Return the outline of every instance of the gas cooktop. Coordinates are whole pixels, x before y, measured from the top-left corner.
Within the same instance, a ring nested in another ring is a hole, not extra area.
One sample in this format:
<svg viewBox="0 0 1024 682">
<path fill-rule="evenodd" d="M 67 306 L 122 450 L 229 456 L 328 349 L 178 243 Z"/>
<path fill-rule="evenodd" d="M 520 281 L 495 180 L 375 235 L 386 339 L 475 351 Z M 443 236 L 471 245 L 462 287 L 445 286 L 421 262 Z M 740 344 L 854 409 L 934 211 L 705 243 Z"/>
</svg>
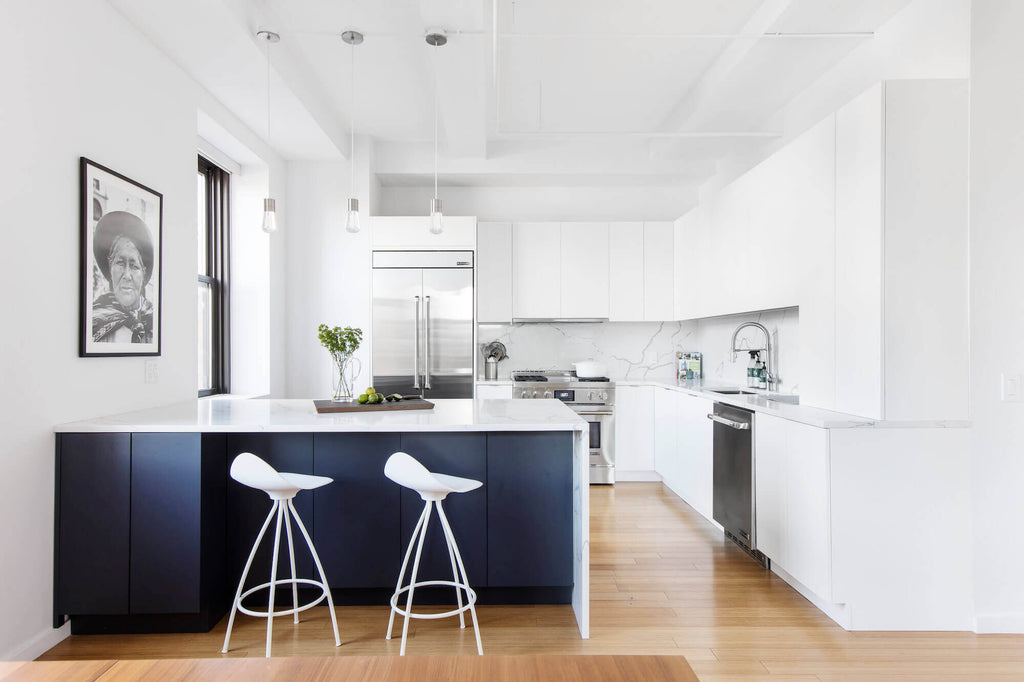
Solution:
<svg viewBox="0 0 1024 682">
<path fill-rule="evenodd" d="M 590 383 L 610 383 L 609 377 L 578 377 L 574 371 L 568 370 L 525 370 L 512 373 L 512 378 L 514 382 L 548 382 L 571 383 L 581 382 Z"/>
</svg>

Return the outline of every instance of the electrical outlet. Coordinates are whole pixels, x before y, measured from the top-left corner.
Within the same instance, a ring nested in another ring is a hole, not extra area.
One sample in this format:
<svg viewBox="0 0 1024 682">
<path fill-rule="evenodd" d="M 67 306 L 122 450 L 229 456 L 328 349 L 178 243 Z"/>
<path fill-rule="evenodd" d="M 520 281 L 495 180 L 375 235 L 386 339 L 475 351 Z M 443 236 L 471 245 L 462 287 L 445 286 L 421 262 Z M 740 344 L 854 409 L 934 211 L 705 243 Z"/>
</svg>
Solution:
<svg viewBox="0 0 1024 682">
<path fill-rule="evenodd" d="M 145 366 L 144 383 L 149 384 L 154 384 L 158 383 L 158 361 L 155 359 L 147 359 L 145 362 Z"/>
<path fill-rule="evenodd" d="M 1022 381 L 1021 374 L 1007 374 L 1005 373 L 1001 375 L 1001 401 L 1006 402 L 1022 402 Z"/>
</svg>

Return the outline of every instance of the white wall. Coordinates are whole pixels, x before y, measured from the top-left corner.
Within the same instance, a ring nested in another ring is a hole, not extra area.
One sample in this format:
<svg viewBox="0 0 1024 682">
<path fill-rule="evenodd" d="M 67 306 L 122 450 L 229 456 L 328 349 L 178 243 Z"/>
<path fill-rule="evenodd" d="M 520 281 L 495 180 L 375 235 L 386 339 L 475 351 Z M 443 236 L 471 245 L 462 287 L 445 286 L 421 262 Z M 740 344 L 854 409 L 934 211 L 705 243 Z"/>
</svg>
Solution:
<svg viewBox="0 0 1024 682">
<path fill-rule="evenodd" d="M 1024 374 L 1024 286 L 1019 272 L 1024 246 L 1024 83 L 1017 73 L 1024 60 L 1024 43 L 1019 35 L 1024 22 L 1024 4 L 1016 0 L 975 0 L 972 7 L 971 128 L 971 352 L 975 545 L 975 607 L 979 632 L 1024 632 L 1024 584 L 1019 577 L 1024 560 L 1024 416 L 1024 403 L 1000 402 L 1000 373 Z"/>
<path fill-rule="evenodd" d="M 355 195 L 360 199 L 362 230 L 354 235 L 345 230 L 347 200 L 350 195 L 350 164 L 346 162 L 291 162 L 288 166 L 288 267 L 286 308 L 279 308 L 288 342 L 288 354 L 283 364 L 287 377 L 286 386 L 276 396 L 291 397 L 330 396 L 332 361 L 320 344 L 317 335 L 318 325 L 359 327 L 364 331 L 364 341 L 356 356 L 364 365 L 356 387 L 369 386 L 370 284 L 370 234 L 367 208 L 370 189 L 366 139 L 357 138 Z"/>
<path fill-rule="evenodd" d="M 484 221 L 671 221 L 691 208 L 697 201 L 694 193 L 670 186 L 636 187 L 609 186 L 605 187 L 535 187 L 441 186 L 439 192 L 446 213 L 453 215 L 472 215 Z M 427 213 L 433 193 L 433 187 L 392 187 L 381 187 L 375 214 L 389 216 L 419 215 Z"/>
<path fill-rule="evenodd" d="M 0 659 L 34 658 L 65 636 L 68 628 L 51 629 L 55 424 L 192 399 L 196 397 L 196 156 L 199 107 L 247 143 L 255 139 L 251 132 L 145 39 L 104 0 L 49 0 L 31 3 L 3 2 L 3 17 L 12 30 L 0 46 L 0 144 L 6 159 L 0 170 L 0 203 L 9 239 L 0 253 L 5 295 L 0 313 L 7 322 L 0 378 L 5 389 L 0 399 L 0 513 L 6 520 L 0 527 L 0 546 L 7 548 L 0 562 Z M 162 355 L 157 359 L 159 382 L 144 384 L 144 358 L 79 358 L 79 183 L 78 158 L 83 155 L 163 193 Z M 270 150 L 259 150 L 269 160 L 273 192 L 284 200 L 279 160 Z"/>
<path fill-rule="evenodd" d="M 147 43 L 104 1 L 85 0 L 78 2 L 4 3 L 5 24 L 16 27 L 0 45 L 0 91 L 5 92 L 0 108 L 0 145 L 6 157 L 0 173 L 0 202 L 8 240 L 0 254 L 5 292 L 2 315 L 6 323 L 0 404 L 0 516 L 0 546 L 6 547 L 0 569 L 0 658 L 34 656 L 64 633 L 51 631 L 54 476 L 54 424 L 196 397 L 196 107 L 192 86 L 181 72 Z M 78 159 L 81 154 L 163 193 L 163 233 L 162 356 L 158 359 L 159 383 L 144 384 L 144 358 L 79 358 L 77 354 L 79 299 L 79 186 Z"/>
</svg>

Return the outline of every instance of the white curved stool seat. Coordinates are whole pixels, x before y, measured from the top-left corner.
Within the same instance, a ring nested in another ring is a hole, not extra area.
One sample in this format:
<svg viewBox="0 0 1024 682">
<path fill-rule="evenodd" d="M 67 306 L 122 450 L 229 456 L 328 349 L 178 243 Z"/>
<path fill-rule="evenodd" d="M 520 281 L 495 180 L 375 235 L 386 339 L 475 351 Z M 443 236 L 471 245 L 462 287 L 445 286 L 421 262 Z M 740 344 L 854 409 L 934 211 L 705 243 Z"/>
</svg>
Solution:
<svg viewBox="0 0 1024 682">
<path fill-rule="evenodd" d="M 327 599 L 337 646 L 341 646 L 332 597 L 321 563 L 308 533 L 291 501 L 299 491 L 318 488 L 332 482 L 331 478 L 304 474 L 280 472 L 252 453 L 241 453 L 232 461 L 230 476 L 241 484 L 264 491 L 273 503 L 253 545 L 238 585 L 230 616 L 222 652 L 227 653 L 236 611 L 255 617 L 268 618 L 266 656 L 270 657 L 274 616 L 294 615 L 294 624 L 299 622 L 298 614 Z M 270 581 L 242 591 L 256 553 L 271 521 L 276 515 L 276 525 Z M 291 524 L 293 518 L 307 544 L 319 573 L 320 580 L 297 578 Z M 282 522 L 286 530 L 291 570 L 291 579 L 277 579 L 277 569 Z M 254 610 L 241 605 L 245 598 L 263 589 L 270 590 L 267 611 Z M 274 610 L 276 588 L 283 585 L 292 585 L 292 609 Z M 299 606 L 297 589 L 299 584 L 319 587 L 322 593 L 313 601 Z"/>
<path fill-rule="evenodd" d="M 465 628 L 464 611 L 470 611 L 475 632 L 478 654 L 483 654 L 475 606 L 477 594 L 470 586 L 457 544 L 441 503 L 449 494 L 469 492 L 482 486 L 481 481 L 431 472 L 407 453 L 398 452 L 389 457 L 383 473 L 392 481 L 417 492 L 426 503 L 413 532 L 401 568 L 395 591 L 390 599 L 391 611 L 386 639 L 390 639 L 396 613 L 404 617 L 400 655 L 405 655 L 409 618 L 436 619 L 459 615 L 460 627 Z M 417 582 L 416 578 L 431 510 L 435 505 L 447 546 L 454 580 L 436 580 Z M 426 586 L 443 586 L 455 588 L 458 607 L 443 613 L 424 614 L 412 612 L 413 595 L 416 588 Z M 405 573 L 414 544 L 416 551 L 409 583 L 403 587 Z M 406 594 L 405 609 L 397 606 L 401 594 Z M 462 592 L 466 593 L 466 603 L 463 604 Z"/>
</svg>

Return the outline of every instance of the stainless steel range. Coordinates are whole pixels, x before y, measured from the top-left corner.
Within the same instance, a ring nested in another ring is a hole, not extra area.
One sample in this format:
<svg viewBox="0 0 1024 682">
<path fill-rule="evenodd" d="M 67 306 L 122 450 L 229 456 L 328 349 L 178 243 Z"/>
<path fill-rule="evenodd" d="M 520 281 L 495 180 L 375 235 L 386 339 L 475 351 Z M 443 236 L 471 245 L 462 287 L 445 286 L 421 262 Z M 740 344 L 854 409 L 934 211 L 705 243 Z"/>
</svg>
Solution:
<svg viewBox="0 0 1024 682">
<path fill-rule="evenodd" d="M 590 484 L 614 484 L 615 477 L 614 430 L 614 414 L 615 392 L 614 383 L 605 377 L 581 379 L 572 371 L 521 371 L 513 373 L 513 397 L 517 399 L 560 399 L 589 422 L 590 473 Z"/>
</svg>

